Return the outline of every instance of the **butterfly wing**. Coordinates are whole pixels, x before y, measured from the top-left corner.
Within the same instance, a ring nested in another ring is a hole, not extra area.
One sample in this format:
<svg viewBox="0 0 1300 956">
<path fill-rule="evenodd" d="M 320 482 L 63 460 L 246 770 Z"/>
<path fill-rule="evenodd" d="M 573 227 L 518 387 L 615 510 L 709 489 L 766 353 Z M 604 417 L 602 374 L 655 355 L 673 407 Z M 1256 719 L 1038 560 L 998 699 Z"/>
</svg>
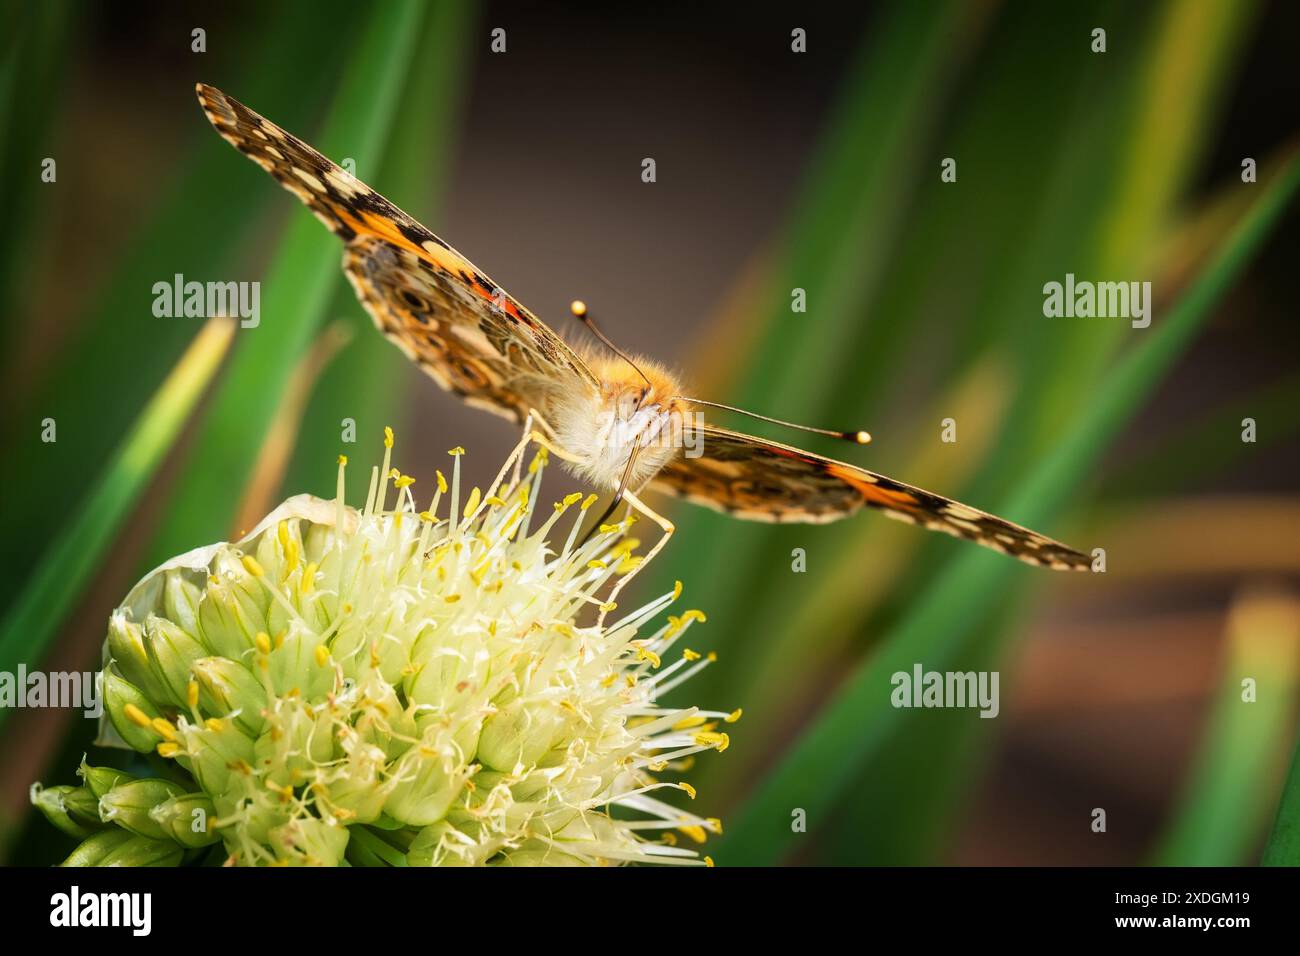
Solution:
<svg viewBox="0 0 1300 956">
<path fill-rule="evenodd" d="M 217 89 L 199 83 L 196 93 L 206 116 L 221 136 L 258 164 L 303 201 L 320 220 L 346 244 L 343 267 L 360 300 L 381 331 L 442 386 L 472 404 L 522 422 L 530 408 L 546 413 L 553 395 L 576 388 L 596 390 L 598 382 L 581 358 L 542 322 L 450 246 L 383 197 L 311 147 Z"/>
<path fill-rule="evenodd" d="M 1072 548 L 1013 523 L 943 497 L 848 464 L 746 434 L 703 425 L 703 455 L 696 457 L 680 456 L 658 473 L 651 486 L 744 519 L 772 522 L 823 523 L 847 517 L 864 506 L 878 509 L 893 518 L 963 538 L 1034 564 L 1059 569 L 1089 570 L 1091 559 Z"/>
</svg>

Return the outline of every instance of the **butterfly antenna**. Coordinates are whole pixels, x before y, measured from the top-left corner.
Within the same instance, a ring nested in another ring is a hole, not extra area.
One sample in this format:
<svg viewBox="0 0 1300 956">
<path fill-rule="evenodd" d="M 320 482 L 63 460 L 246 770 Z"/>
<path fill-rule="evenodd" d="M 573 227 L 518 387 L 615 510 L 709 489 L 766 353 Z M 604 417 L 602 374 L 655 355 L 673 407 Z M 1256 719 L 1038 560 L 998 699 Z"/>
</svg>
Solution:
<svg viewBox="0 0 1300 956">
<path fill-rule="evenodd" d="M 615 345 L 596 325 L 588 312 L 586 304 L 581 300 L 574 300 L 570 306 L 571 312 L 574 317 L 584 324 L 587 329 L 612 351 L 630 365 L 640 376 L 649 388 L 650 380 L 629 356 Z"/>
<path fill-rule="evenodd" d="M 869 444 L 872 440 L 872 436 L 864 430 L 848 431 L 841 431 L 819 428 L 795 423 L 756 413 L 733 406 L 684 396 L 676 396 L 677 399 L 693 404 L 707 406 L 733 412 L 759 420 L 806 432 L 827 436 L 861 445 Z"/>
</svg>

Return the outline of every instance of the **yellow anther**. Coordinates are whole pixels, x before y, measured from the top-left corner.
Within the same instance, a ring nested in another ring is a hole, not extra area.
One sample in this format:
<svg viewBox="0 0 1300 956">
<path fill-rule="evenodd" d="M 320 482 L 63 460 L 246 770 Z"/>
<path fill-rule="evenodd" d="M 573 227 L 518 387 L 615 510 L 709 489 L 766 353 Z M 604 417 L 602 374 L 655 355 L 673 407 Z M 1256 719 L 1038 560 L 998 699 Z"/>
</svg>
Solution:
<svg viewBox="0 0 1300 956">
<path fill-rule="evenodd" d="M 225 728 L 223 721 L 217 718 L 208 718 L 204 723 L 205 728 L 209 731 L 215 733 L 221 733 Z"/>
<path fill-rule="evenodd" d="M 703 859 L 706 868 L 711 868 L 715 867 L 715 863 L 711 856 L 705 855 Z"/>
<path fill-rule="evenodd" d="M 586 564 L 589 569 L 606 569 L 608 566 L 603 560 L 593 559 Z"/>
<path fill-rule="evenodd" d="M 626 575 L 638 567 L 643 563 L 644 558 L 640 556 L 631 556 L 629 555 L 622 558 L 615 571 L 621 575 Z"/>
<path fill-rule="evenodd" d="M 617 679 L 618 675 L 617 673 L 612 673 L 603 679 L 602 679 L 600 683 L 603 688 L 608 688 L 613 686 Z"/>
<path fill-rule="evenodd" d="M 700 726 L 706 722 L 707 718 L 699 715 L 693 715 L 679 721 L 673 725 L 673 730 L 678 731 L 684 730 Z"/>
<path fill-rule="evenodd" d="M 305 596 L 313 590 L 314 586 L 314 579 L 318 569 L 318 564 L 315 562 L 310 562 L 304 570 L 300 584 L 300 593 Z"/>
<path fill-rule="evenodd" d="M 123 711 L 124 715 L 132 722 L 142 727 L 148 728 L 152 727 L 151 719 L 136 705 L 128 703 L 124 706 Z"/>
<path fill-rule="evenodd" d="M 577 638 L 577 632 L 571 625 L 564 621 L 560 621 L 552 625 L 552 629 L 558 633 L 571 639 Z"/>
<path fill-rule="evenodd" d="M 422 521 L 431 522 L 435 520 L 432 514 L 428 510 L 420 511 L 418 516 Z"/>
<path fill-rule="evenodd" d="M 707 654 L 707 658 L 709 662 L 716 662 L 718 659 L 716 652 L 711 651 Z"/>
<path fill-rule="evenodd" d="M 643 646 L 637 646 L 637 660 L 648 660 L 655 668 L 659 667 L 661 663 L 661 658 L 654 652 Z"/>
<path fill-rule="evenodd" d="M 278 650 L 283 645 L 287 635 L 287 630 L 282 630 L 277 634 L 273 640 L 273 647 Z"/>
<path fill-rule="evenodd" d="M 563 500 L 563 504 L 566 508 L 582 500 L 583 496 L 581 492 L 574 492 L 565 496 Z"/>
<path fill-rule="evenodd" d="M 506 501 L 495 495 L 491 495 L 486 500 L 487 504 L 498 507 L 502 507 L 506 505 Z"/>
<path fill-rule="evenodd" d="M 683 591 L 683 583 L 679 580 L 674 582 L 673 600 L 677 600 L 681 595 Z"/>
<path fill-rule="evenodd" d="M 177 732 L 175 726 L 165 718 L 159 717 L 154 719 L 150 722 L 153 729 L 167 740 L 172 741 L 177 738 Z"/>
<path fill-rule="evenodd" d="M 605 613 L 608 613 L 618 608 L 617 602 L 610 601 L 600 605 L 600 610 Z"/>
<path fill-rule="evenodd" d="M 598 500 L 598 496 L 592 492 L 582 501 L 581 510 L 585 512 L 587 510 Z"/>
<path fill-rule="evenodd" d="M 163 742 L 158 744 L 157 748 L 157 753 L 162 757 L 167 758 L 171 758 L 180 752 L 181 748 L 179 744 L 172 742 Z"/>
<path fill-rule="evenodd" d="M 683 625 L 690 621 L 695 620 L 702 622 L 706 622 L 707 618 L 705 614 L 697 609 L 687 609 L 681 616 L 681 621 Z"/>
<path fill-rule="evenodd" d="M 677 842 L 676 835 L 667 831 L 662 834 L 661 841 L 664 844 L 670 846 L 676 846 Z"/>
<path fill-rule="evenodd" d="M 683 651 L 683 658 L 688 661 L 692 662 L 701 659 L 701 654 L 689 648 L 685 648 Z"/>
<path fill-rule="evenodd" d="M 735 723 L 740 719 L 743 713 L 743 708 L 738 708 L 724 718 L 725 722 L 730 723 Z"/>
<path fill-rule="evenodd" d="M 446 478 L 440 470 L 436 470 L 436 476 L 437 488 L 439 492 L 446 493 L 448 489 L 448 484 Z"/>
<path fill-rule="evenodd" d="M 472 489 L 468 499 L 463 510 L 463 516 L 468 519 L 478 508 L 482 495 L 480 490 L 477 486 Z"/>
<path fill-rule="evenodd" d="M 684 782 L 679 782 L 678 787 L 688 794 L 688 795 L 693 801 L 697 796 L 697 791 L 691 784 Z"/>
<path fill-rule="evenodd" d="M 242 558 L 242 564 L 249 573 L 255 577 L 262 577 L 265 572 L 259 562 L 251 555 L 244 555 Z"/>
<path fill-rule="evenodd" d="M 317 665 L 323 667 L 327 665 L 329 661 L 329 653 L 324 644 L 317 646 L 314 652 L 314 657 Z"/>
<path fill-rule="evenodd" d="M 196 681 L 190 680 L 187 685 L 187 690 L 186 696 L 188 705 L 192 710 L 198 706 L 199 696 L 199 687 Z"/>
<path fill-rule="evenodd" d="M 706 832 L 702 826 L 692 824 L 677 827 L 679 831 L 685 834 L 697 843 L 702 844 L 706 842 L 707 836 Z"/>
<path fill-rule="evenodd" d="M 269 654 L 272 648 L 269 636 L 264 632 L 258 632 L 255 638 L 255 644 L 258 650 L 264 654 Z"/>
<path fill-rule="evenodd" d="M 697 745 L 707 747 L 713 747 L 719 752 L 725 751 L 729 746 L 729 736 L 725 733 L 707 731 L 696 734 L 694 740 Z"/>
<path fill-rule="evenodd" d="M 454 457 L 457 457 L 465 454 L 465 449 L 461 446 L 456 446 L 448 451 L 448 454 Z"/>
<path fill-rule="evenodd" d="M 461 594 L 452 594 L 444 596 L 444 601 L 449 604 L 458 602 L 461 598 Z"/>
<path fill-rule="evenodd" d="M 706 823 L 716 834 L 721 835 L 723 832 L 723 825 L 720 818 L 712 817 L 706 819 Z"/>
<path fill-rule="evenodd" d="M 392 428 L 388 426 L 384 426 L 384 444 L 386 448 L 392 448 L 394 444 L 394 433 Z"/>
<path fill-rule="evenodd" d="M 394 484 L 397 489 L 404 489 L 414 484 L 415 478 L 411 476 L 401 475 L 400 474 L 395 477 Z"/>
<path fill-rule="evenodd" d="M 282 549 L 287 552 L 290 545 L 289 530 L 287 520 L 280 520 L 277 526 L 277 537 Z"/>
<path fill-rule="evenodd" d="M 341 466 L 346 466 L 348 462 L 347 456 L 340 454 L 337 459 L 337 463 Z"/>
<path fill-rule="evenodd" d="M 615 524 L 604 524 L 599 527 L 599 533 L 604 534 L 617 532 L 622 530 L 622 525 L 617 523 Z"/>
</svg>

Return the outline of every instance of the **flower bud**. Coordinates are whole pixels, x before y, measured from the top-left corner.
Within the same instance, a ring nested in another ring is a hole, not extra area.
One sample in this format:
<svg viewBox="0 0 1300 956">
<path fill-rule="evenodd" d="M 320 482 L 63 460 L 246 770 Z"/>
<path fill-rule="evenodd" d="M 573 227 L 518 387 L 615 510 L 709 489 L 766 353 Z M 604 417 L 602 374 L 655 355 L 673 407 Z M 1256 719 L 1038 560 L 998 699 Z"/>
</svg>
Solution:
<svg viewBox="0 0 1300 956">
<path fill-rule="evenodd" d="M 186 724 L 179 730 L 186 750 L 190 757 L 193 773 L 204 791 L 213 795 L 226 793 L 231 787 L 231 775 L 251 776 L 254 757 L 253 740 L 244 734 L 233 720 L 212 718 L 197 726 Z"/>
<path fill-rule="evenodd" d="M 254 766 L 264 772 L 268 781 L 280 787 L 300 785 L 305 782 L 316 764 L 328 761 L 332 755 L 331 726 L 327 712 L 315 715 L 298 700 L 280 699 L 268 712 L 265 728 L 254 744 Z"/>
<path fill-rule="evenodd" d="M 172 622 L 164 618 L 151 614 L 146 620 L 144 626 L 145 645 L 151 673 L 155 679 L 165 690 L 165 702 L 180 707 L 187 707 L 187 690 L 192 662 L 208 654 L 207 648 Z"/>
<path fill-rule="evenodd" d="M 325 645 L 320 634 L 308 630 L 296 621 L 291 621 L 271 652 L 265 657 L 271 686 L 275 693 L 283 695 L 296 690 L 301 697 L 310 700 L 320 699 L 333 690 L 335 682 L 335 670 L 326 651 L 324 661 L 320 660 L 317 649 Z"/>
<path fill-rule="evenodd" d="M 173 568 L 166 571 L 163 594 L 164 615 L 179 626 L 190 635 L 201 641 L 203 637 L 199 620 L 199 609 L 202 593 L 196 584 L 186 578 L 181 570 Z"/>
<path fill-rule="evenodd" d="M 254 643 L 256 634 L 269 630 L 264 606 L 249 593 L 254 588 L 264 593 L 263 586 L 236 561 L 223 554 L 222 565 L 226 572 L 212 574 L 199 606 L 199 619 L 205 640 L 212 654 L 238 660 Z"/>
<path fill-rule="evenodd" d="M 271 845 L 279 861 L 293 865 L 312 866 L 336 866 L 342 863 L 349 836 L 348 828 L 340 825 L 331 825 L 318 818 L 305 817 L 294 819 L 271 830 L 269 836 Z"/>
<path fill-rule="evenodd" d="M 135 780 L 134 776 L 124 771 L 110 767 L 96 767 L 89 765 L 84 756 L 77 770 L 77 774 L 81 777 L 86 788 L 90 790 L 96 801 L 114 787 Z"/>
<path fill-rule="evenodd" d="M 152 839 L 119 830 L 127 835 L 128 839 L 114 847 L 96 863 L 83 865 L 94 865 L 104 867 L 173 867 L 180 863 L 185 849 L 173 842 Z"/>
<path fill-rule="evenodd" d="M 391 773 L 397 782 L 384 805 L 384 812 L 397 821 L 412 826 L 426 826 L 442 819 L 463 787 L 466 777 L 465 768 L 457 762 L 450 748 L 420 744 L 409 749 L 397 762 Z"/>
<path fill-rule="evenodd" d="M 192 662 L 192 673 L 199 686 L 201 708 L 206 712 L 234 720 L 240 728 L 252 737 L 259 735 L 265 726 L 263 711 L 267 705 L 266 691 L 253 675 L 242 665 L 233 660 L 220 657 L 205 657 Z"/>
<path fill-rule="evenodd" d="M 136 687 L 118 675 L 111 668 L 104 671 L 103 684 L 104 706 L 113 727 L 125 742 L 135 750 L 145 752 L 152 751 L 162 738 L 150 721 L 161 716 L 158 708 Z"/>
<path fill-rule="evenodd" d="M 111 854 L 136 837 L 127 831 L 113 826 L 94 834 L 78 845 L 59 866 L 66 867 L 90 867 L 108 865 L 106 861 Z"/>
<path fill-rule="evenodd" d="M 196 848 L 213 844 L 219 841 L 220 837 L 214 825 L 217 815 L 213 800 L 202 793 L 188 793 L 172 797 L 154 806 L 149 815 L 158 825 L 168 838 L 188 848 Z"/>
<path fill-rule="evenodd" d="M 109 654 L 120 674 L 151 698 L 161 700 L 167 696 L 164 686 L 153 676 L 148 659 L 142 627 L 136 622 L 129 620 L 125 611 L 119 608 L 110 617 L 107 640 Z"/>
<path fill-rule="evenodd" d="M 518 849 L 508 851 L 493 858 L 493 865 L 505 867 L 537 867 L 541 866 L 552 867 L 559 866 L 568 867 L 583 866 L 585 861 L 575 856 L 561 852 L 553 847 L 525 846 Z"/>
<path fill-rule="evenodd" d="M 173 782 L 157 778 L 130 780 L 120 784 L 107 791 L 99 800 L 100 817 L 105 821 L 114 823 L 138 835 L 159 840 L 169 839 L 170 835 L 159 823 L 150 816 L 150 811 L 157 805 L 185 791 L 181 786 Z"/>
<path fill-rule="evenodd" d="M 46 788 L 35 782 L 29 792 L 30 802 L 53 824 L 64 833 L 82 840 L 105 826 L 99 819 L 97 809 L 97 800 L 86 787 L 58 786 Z"/>
<path fill-rule="evenodd" d="M 530 701 L 516 699 L 488 718 L 483 727 L 479 740 L 477 758 L 488 767 L 507 773 L 520 766 L 527 768 L 539 765 L 554 750 L 560 750 L 572 732 L 576 722 L 574 715 L 550 701 Z"/>
</svg>

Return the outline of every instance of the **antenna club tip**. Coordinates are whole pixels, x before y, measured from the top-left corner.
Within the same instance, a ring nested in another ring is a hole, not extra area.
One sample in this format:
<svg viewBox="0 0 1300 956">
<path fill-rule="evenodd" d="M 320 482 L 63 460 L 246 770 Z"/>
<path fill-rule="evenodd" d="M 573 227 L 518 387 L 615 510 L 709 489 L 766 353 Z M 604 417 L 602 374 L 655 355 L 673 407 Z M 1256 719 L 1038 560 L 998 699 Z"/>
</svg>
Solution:
<svg viewBox="0 0 1300 956">
<path fill-rule="evenodd" d="M 852 433 L 852 440 L 861 445 L 869 444 L 872 440 L 872 436 L 866 431 L 859 430 L 859 431 Z"/>
<path fill-rule="evenodd" d="M 585 318 L 587 313 L 587 304 L 582 300 L 573 300 L 570 305 L 571 313 L 577 318 Z"/>
</svg>

